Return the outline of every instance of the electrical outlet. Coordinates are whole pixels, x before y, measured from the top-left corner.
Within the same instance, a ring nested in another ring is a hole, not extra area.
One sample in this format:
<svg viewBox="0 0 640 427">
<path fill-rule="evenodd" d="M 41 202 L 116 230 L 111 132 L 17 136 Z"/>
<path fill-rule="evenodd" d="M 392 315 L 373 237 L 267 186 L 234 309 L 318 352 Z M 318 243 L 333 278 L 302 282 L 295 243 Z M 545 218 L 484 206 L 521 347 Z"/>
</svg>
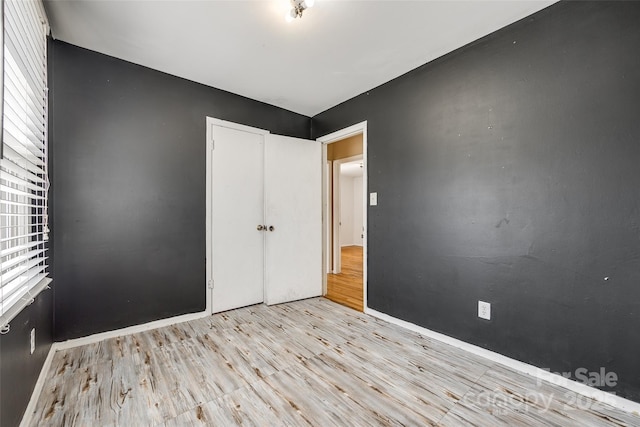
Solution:
<svg viewBox="0 0 640 427">
<path fill-rule="evenodd" d="M 35 328 L 33 328 L 30 333 L 30 354 L 33 354 L 35 350 L 35 336 L 36 332 Z"/>
<path fill-rule="evenodd" d="M 491 304 L 487 302 L 482 301 L 478 301 L 478 317 L 479 317 L 483 319 L 490 320 L 491 318 Z"/>
</svg>

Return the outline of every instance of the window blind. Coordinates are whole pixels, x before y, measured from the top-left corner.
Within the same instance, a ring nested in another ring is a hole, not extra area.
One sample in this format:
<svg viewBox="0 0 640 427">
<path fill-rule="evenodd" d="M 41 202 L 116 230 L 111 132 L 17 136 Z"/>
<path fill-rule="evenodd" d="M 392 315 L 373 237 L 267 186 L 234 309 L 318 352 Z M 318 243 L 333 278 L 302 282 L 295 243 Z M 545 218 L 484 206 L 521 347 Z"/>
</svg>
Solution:
<svg viewBox="0 0 640 427">
<path fill-rule="evenodd" d="M 48 24 L 41 0 L 3 0 L 3 31 L 2 152 L 0 160 L 0 333 L 9 332 L 9 322 L 49 284 L 47 259 L 48 216 L 47 133 L 47 44 Z"/>
</svg>

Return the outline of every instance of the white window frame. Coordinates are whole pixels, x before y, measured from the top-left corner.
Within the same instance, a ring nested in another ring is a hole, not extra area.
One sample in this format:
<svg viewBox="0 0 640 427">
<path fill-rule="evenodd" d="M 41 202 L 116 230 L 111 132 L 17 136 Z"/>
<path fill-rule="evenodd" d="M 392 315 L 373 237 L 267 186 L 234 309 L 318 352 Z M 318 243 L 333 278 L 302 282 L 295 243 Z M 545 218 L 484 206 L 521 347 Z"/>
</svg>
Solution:
<svg viewBox="0 0 640 427">
<path fill-rule="evenodd" d="M 43 290 L 47 288 L 51 280 L 48 276 L 48 192 L 49 188 L 47 142 L 48 103 L 47 72 L 47 37 L 49 30 L 46 14 L 41 0 L 4 0 L 2 15 L 2 82 L 1 115 L 2 119 L 0 169 L 0 335 L 9 332 L 11 321 Z"/>
</svg>

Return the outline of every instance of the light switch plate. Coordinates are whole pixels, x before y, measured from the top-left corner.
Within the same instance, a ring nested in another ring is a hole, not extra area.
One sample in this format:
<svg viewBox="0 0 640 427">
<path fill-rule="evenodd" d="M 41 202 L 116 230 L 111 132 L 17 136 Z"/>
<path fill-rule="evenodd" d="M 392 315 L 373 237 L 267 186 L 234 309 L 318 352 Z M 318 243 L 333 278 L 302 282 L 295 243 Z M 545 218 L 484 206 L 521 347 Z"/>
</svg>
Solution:
<svg viewBox="0 0 640 427">
<path fill-rule="evenodd" d="M 376 206 L 377 204 L 377 192 L 374 192 L 370 193 L 370 206 Z"/>
<path fill-rule="evenodd" d="M 35 350 L 35 334 L 36 332 L 34 327 L 30 332 L 30 354 L 33 354 Z"/>
</svg>

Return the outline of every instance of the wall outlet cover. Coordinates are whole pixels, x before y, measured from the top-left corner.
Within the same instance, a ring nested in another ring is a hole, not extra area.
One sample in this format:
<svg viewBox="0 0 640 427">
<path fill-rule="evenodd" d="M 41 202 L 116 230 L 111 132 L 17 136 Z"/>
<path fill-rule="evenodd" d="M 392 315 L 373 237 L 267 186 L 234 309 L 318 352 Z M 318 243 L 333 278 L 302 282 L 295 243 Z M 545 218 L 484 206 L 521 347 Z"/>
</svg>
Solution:
<svg viewBox="0 0 640 427">
<path fill-rule="evenodd" d="M 370 193 L 370 206 L 376 206 L 377 204 L 377 192 L 374 192 Z"/>
<path fill-rule="evenodd" d="M 479 317 L 486 320 L 490 320 L 491 318 L 491 304 L 487 302 L 482 301 L 478 301 L 478 317 Z"/>
</svg>

